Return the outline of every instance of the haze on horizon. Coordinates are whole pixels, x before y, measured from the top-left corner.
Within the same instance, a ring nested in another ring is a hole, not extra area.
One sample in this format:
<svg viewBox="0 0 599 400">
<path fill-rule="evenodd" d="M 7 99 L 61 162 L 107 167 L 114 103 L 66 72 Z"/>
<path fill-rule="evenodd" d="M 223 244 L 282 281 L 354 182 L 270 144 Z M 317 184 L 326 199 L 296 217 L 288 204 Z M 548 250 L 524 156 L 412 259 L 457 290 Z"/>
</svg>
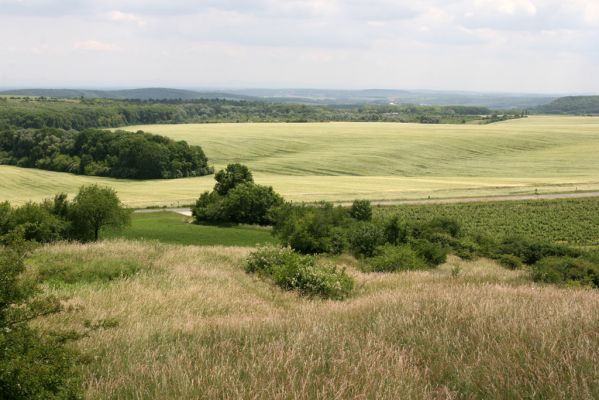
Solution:
<svg viewBox="0 0 599 400">
<path fill-rule="evenodd" d="M 427 0 L 420 1 L 390 0 L 72 0 L 0 0 L 0 87 L 128 87 L 161 86 L 194 88 L 257 87 L 312 87 L 350 89 L 371 88 L 420 89 L 545 93 L 599 93 L 596 71 L 599 64 L 599 2 L 595 0 Z"/>
</svg>

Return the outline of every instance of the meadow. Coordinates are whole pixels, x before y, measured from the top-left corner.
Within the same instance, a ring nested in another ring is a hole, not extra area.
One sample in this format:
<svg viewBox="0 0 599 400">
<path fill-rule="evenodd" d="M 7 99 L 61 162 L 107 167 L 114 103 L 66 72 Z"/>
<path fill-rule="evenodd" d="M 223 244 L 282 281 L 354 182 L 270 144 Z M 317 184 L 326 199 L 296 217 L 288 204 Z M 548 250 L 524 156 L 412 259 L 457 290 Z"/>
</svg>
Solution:
<svg viewBox="0 0 599 400">
<path fill-rule="evenodd" d="M 536 116 L 486 125 L 444 125 L 377 123 L 276 123 L 152 125 L 127 127 L 128 130 L 144 130 L 201 145 L 214 167 L 220 168 L 231 162 L 242 162 L 254 170 L 256 183 L 271 185 L 289 200 L 314 201 L 322 200 L 349 201 L 358 198 L 379 200 L 415 199 L 566 192 L 599 190 L 599 117 L 556 117 Z M 211 176 L 171 180 L 132 181 L 82 176 L 5 166 L 0 166 L 0 197 L 17 204 L 50 196 L 59 191 L 74 193 L 82 184 L 97 183 L 114 187 L 128 207 L 191 204 L 202 191 L 212 188 L 213 182 Z"/>
<path fill-rule="evenodd" d="M 309 300 L 281 290 L 260 279 L 245 273 L 242 264 L 251 249 L 240 247 L 204 247 L 118 241 L 107 241 L 95 244 L 55 244 L 43 247 L 28 259 L 29 274 L 43 276 L 45 291 L 65 298 L 66 312 L 34 321 L 37 326 L 52 329 L 79 331 L 92 324 L 105 326 L 70 344 L 82 352 L 81 370 L 87 399 L 177 398 L 182 399 L 248 398 L 328 399 L 333 398 L 423 399 L 562 398 L 593 399 L 599 396 L 599 291 L 532 284 L 527 270 L 507 270 L 488 260 L 464 261 L 452 257 L 438 269 L 397 274 L 365 274 L 356 269 L 354 260 L 346 256 L 336 259 L 358 282 L 357 292 L 346 301 Z M 119 275 L 108 273 L 121 264 L 129 267 Z M 91 262 L 95 272 L 82 273 Z"/>
<path fill-rule="evenodd" d="M 190 223 L 191 218 L 171 212 L 158 212 L 154 213 L 136 213 L 132 215 L 131 225 L 121 230 L 107 231 L 102 237 L 106 239 L 118 238 L 133 240 L 158 241 L 162 243 L 167 243 L 187 245 L 212 245 L 235 246 L 253 246 L 275 242 L 275 238 L 271 234 L 269 228 L 254 226 L 237 225 L 232 226 L 199 225 Z"/>
</svg>

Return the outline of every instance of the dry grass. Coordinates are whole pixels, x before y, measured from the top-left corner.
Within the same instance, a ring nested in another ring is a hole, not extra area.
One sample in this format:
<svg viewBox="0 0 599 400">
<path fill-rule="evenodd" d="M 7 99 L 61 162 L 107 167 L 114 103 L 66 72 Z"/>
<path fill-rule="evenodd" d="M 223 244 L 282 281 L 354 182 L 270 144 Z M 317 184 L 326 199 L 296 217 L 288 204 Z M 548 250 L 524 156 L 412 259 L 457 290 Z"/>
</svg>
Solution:
<svg viewBox="0 0 599 400">
<path fill-rule="evenodd" d="M 352 268 L 352 259 L 338 259 L 347 264 L 360 285 L 355 297 L 343 302 L 306 300 L 281 291 L 243 272 L 241 264 L 249 248 L 187 247 L 129 242 L 108 242 L 92 245 L 58 244 L 38 251 L 68 257 L 138 258 L 149 267 L 134 277 L 104 285 L 81 285 L 52 291 L 69 295 L 70 312 L 39 322 L 46 327 L 77 328 L 86 320 L 116 318 L 120 324 L 115 328 L 98 331 L 75 344 L 90 359 L 83 369 L 89 399 L 198 399 L 232 398 L 263 399 L 332 399 L 567 398 L 590 399 L 599 397 L 599 291 L 531 285 L 525 271 L 508 271 L 489 261 L 466 262 L 453 258 L 436 271 L 395 274 L 363 274 Z M 456 278 L 451 272 L 457 264 L 462 270 Z"/>
</svg>

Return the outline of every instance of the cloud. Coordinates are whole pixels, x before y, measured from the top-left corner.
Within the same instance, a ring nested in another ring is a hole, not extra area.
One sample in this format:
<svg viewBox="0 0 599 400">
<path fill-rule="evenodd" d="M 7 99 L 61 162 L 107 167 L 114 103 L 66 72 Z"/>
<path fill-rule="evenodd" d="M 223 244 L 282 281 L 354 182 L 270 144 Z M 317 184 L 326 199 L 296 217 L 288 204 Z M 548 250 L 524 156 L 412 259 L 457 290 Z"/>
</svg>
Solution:
<svg viewBox="0 0 599 400">
<path fill-rule="evenodd" d="M 85 41 L 78 41 L 73 44 L 73 48 L 79 50 L 97 51 L 102 52 L 111 52 L 120 50 L 120 48 L 113 44 L 104 42 L 97 40 L 87 40 Z"/>
<path fill-rule="evenodd" d="M 136 24 L 141 27 L 145 26 L 147 23 L 146 19 L 137 15 L 129 13 L 124 13 L 120 11 L 112 11 L 110 14 L 110 20 L 118 22 L 131 22 Z"/>
</svg>

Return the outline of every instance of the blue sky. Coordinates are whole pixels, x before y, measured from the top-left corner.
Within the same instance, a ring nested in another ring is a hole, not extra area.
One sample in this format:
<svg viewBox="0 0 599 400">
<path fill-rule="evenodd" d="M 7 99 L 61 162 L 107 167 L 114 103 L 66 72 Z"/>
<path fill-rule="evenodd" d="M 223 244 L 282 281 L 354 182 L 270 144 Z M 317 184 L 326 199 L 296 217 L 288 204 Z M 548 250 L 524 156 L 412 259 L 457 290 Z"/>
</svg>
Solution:
<svg viewBox="0 0 599 400">
<path fill-rule="evenodd" d="M 206 88 L 247 87 L 288 87 L 432 89 L 516 92 L 599 92 L 599 0 L 287 0 L 0 0 L 0 87 L 125 87 L 162 86 Z"/>
</svg>

